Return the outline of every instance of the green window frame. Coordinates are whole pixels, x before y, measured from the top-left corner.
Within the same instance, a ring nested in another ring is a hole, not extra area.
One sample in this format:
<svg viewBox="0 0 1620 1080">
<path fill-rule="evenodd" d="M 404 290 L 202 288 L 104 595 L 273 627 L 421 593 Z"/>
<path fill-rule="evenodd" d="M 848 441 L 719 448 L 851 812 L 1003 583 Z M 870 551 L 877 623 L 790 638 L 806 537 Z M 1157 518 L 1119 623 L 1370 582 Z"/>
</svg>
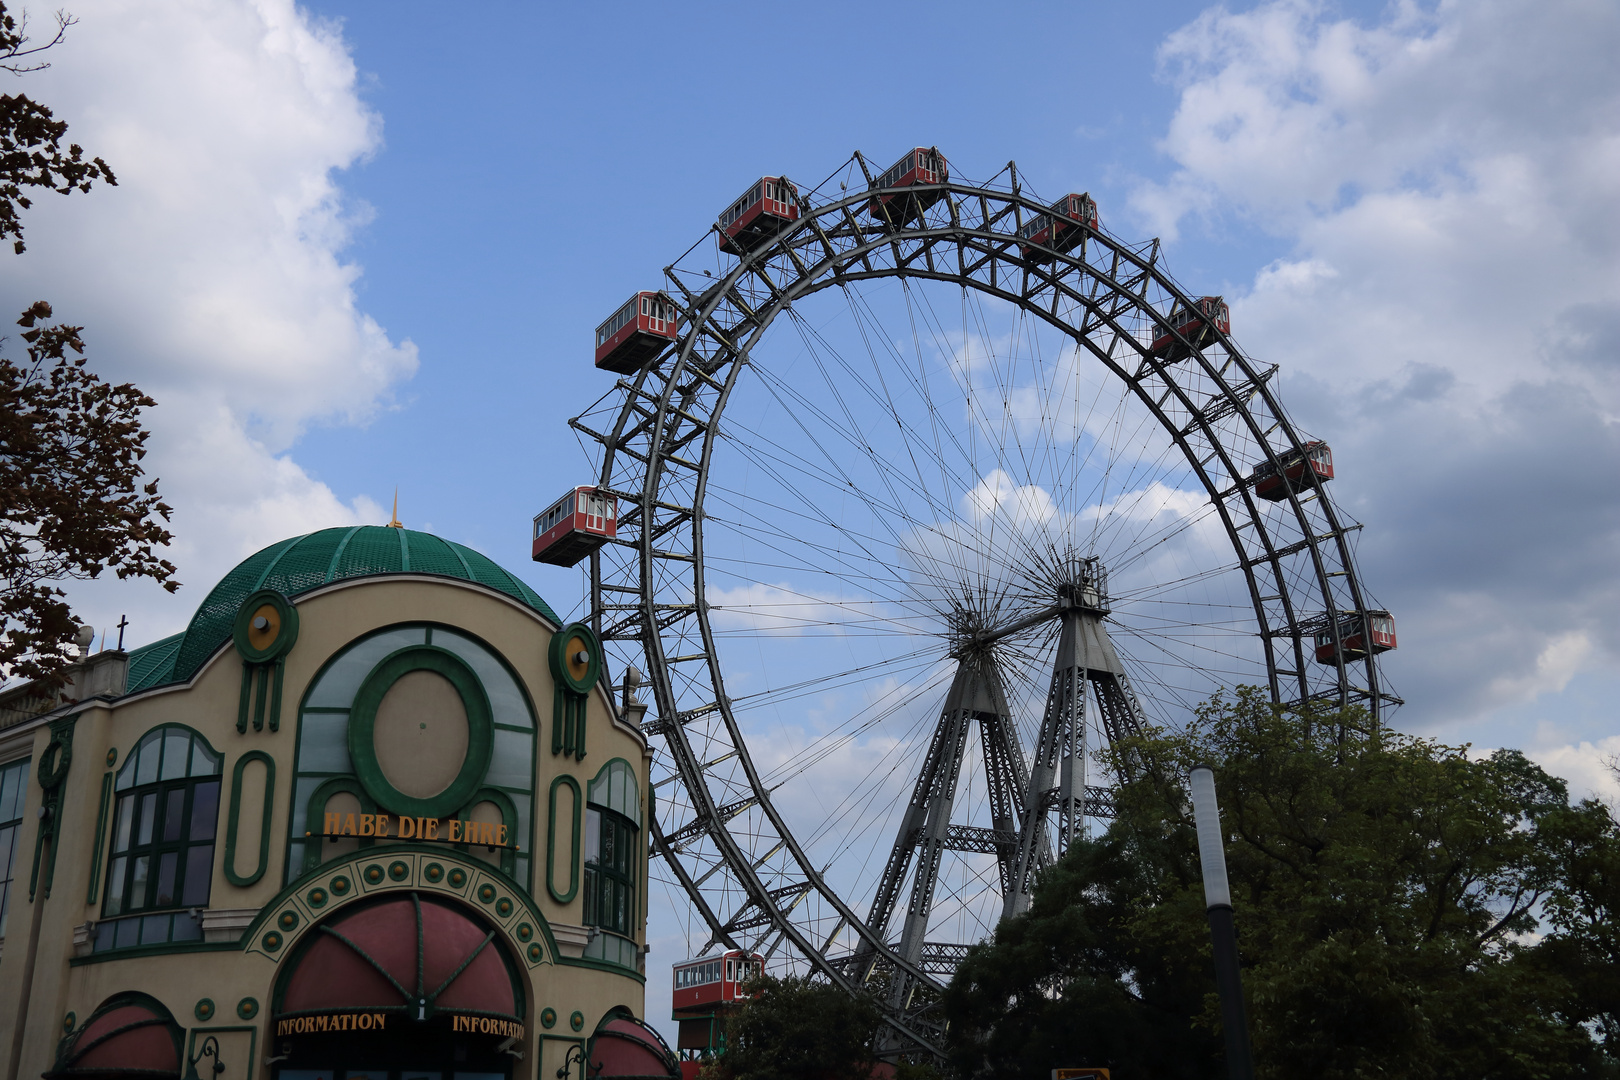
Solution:
<svg viewBox="0 0 1620 1080">
<path fill-rule="evenodd" d="M 586 805 L 583 921 L 586 926 L 595 926 L 629 938 L 633 937 L 638 919 L 637 885 L 640 875 L 638 782 L 628 762 L 617 758 L 607 763 L 587 787 Z"/>
<path fill-rule="evenodd" d="M 222 759 L 200 734 L 180 725 L 164 725 L 145 734 L 128 756 L 114 783 L 115 801 L 102 915 L 104 919 L 182 908 L 206 908 L 210 898 L 218 828 Z"/>
<path fill-rule="evenodd" d="M 23 809 L 26 798 L 30 761 L 26 758 L 0 766 L 0 940 L 5 937 L 10 895 L 15 874 L 16 854 L 21 845 L 23 833 Z"/>
</svg>

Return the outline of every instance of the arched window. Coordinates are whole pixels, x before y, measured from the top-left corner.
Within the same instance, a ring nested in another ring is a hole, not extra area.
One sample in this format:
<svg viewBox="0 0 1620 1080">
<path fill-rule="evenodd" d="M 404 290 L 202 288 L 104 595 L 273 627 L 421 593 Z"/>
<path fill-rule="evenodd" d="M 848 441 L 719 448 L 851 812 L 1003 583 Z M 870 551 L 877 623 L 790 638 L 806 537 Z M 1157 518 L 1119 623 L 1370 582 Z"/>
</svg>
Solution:
<svg viewBox="0 0 1620 1080">
<path fill-rule="evenodd" d="M 629 938 L 633 936 L 637 914 L 636 884 L 640 868 L 638 835 L 640 822 L 639 795 L 634 771 L 620 758 L 607 763 L 587 788 L 584 887 L 584 923 Z M 601 936 L 591 944 L 605 950 L 604 957 L 634 967 L 634 947 L 631 942 L 609 943 Z"/>
<path fill-rule="evenodd" d="M 147 732 L 130 752 L 114 783 L 116 798 L 102 923 L 98 927 L 95 950 L 201 938 L 201 927 L 188 910 L 209 905 L 221 781 L 221 759 L 202 736 L 180 725 L 164 725 Z"/>
</svg>

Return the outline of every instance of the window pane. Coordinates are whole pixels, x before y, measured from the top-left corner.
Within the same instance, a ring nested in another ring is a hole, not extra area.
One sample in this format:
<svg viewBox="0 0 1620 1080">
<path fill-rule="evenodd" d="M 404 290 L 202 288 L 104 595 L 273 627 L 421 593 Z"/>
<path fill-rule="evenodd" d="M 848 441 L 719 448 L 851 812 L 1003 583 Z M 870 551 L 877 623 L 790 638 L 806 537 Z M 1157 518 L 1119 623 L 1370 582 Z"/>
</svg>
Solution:
<svg viewBox="0 0 1620 1080">
<path fill-rule="evenodd" d="M 123 909 L 124 890 L 127 859 L 123 856 L 113 860 L 108 882 L 105 909 L 105 915 L 109 917 L 119 915 Z"/>
<path fill-rule="evenodd" d="M 114 836 L 114 851 L 126 851 L 129 845 L 133 812 L 134 796 L 125 795 L 118 800 L 116 822 Z"/>
<path fill-rule="evenodd" d="M 190 757 L 190 733 L 181 730 L 169 729 L 164 734 L 163 742 L 164 746 L 160 779 L 165 780 L 184 778 Z"/>
<path fill-rule="evenodd" d="M 148 916 L 141 920 L 141 944 L 166 943 L 169 938 L 169 926 L 170 916 L 166 914 Z"/>
<path fill-rule="evenodd" d="M 161 853 L 155 906 L 162 907 L 173 905 L 176 899 L 176 881 L 178 866 L 179 853 L 174 851 Z"/>
<path fill-rule="evenodd" d="M 192 841 L 210 840 L 214 837 L 217 817 L 220 783 L 216 780 L 197 784 L 194 789 L 189 836 Z"/>
<path fill-rule="evenodd" d="M 210 893 L 213 845 L 193 845 L 187 852 L 182 905 L 188 907 L 207 905 Z"/>
<path fill-rule="evenodd" d="M 185 787 L 170 789 L 166 794 L 162 838 L 164 842 L 172 842 L 181 838 L 185 822 L 184 815 Z"/>
<path fill-rule="evenodd" d="M 140 808 L 140 821 L 137 842 L 139 846 L 149 845 L 152 841 L 157 798 L 157 792 L 149 792 L 141 797 Z"/>
<path fill-rule="evenodd" d="M 158 767 L 162 744 L 161 738 L 151 737 L 143 739 L 140 745 L 138 762 L 135 769 L 135 785 L 139 786 L 154 782 L 158 779 Z"/>
<path fill-rule="evenodd" d="M 591 863 L 597 862 L 600 843 L 601 825 L 601 815 L 599 811 L 587 807 L 584 851 L 586 862 Z"/>
<path fill-rule="evenodd" d="M 134 858 L 131 882 L 129 891 L 128 910 L 138 910 L 146 906 L 146 895 L 150 857 L 145 855 Z"/>
<path fill-rule="evenodd" d="M 218 755 L 210 753 L 201 739 L 197 738 L 193 742 L 190 773 L 192 777 L 211 775 L 217 775 L 220 771 L 220 759 Z"/>
<path fill-rule="evenodd" d="M 200 920 L 192 917 L 189 912 L 179 912 L 173 918 L 173 926 L 171 936 L 171 941 L 190 941 L 201 940 L 202 936 Z"/>
<path fill-rule="evenodd" d="M 116 937 L 115 946 L 121 948 L 138 944 L 138 939 L 140 920 L 136 919 L 125 919 L 116 924 Z"/>
</svg>

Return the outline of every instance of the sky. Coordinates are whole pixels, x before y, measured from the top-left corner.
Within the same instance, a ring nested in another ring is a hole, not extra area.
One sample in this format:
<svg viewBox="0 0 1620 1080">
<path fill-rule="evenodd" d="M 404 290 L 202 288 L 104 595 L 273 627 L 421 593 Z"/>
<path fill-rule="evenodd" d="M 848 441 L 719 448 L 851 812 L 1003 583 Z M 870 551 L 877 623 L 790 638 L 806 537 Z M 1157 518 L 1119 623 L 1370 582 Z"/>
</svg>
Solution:
<svg viewBox="0 0 1620 1080">
<path fill-rule="evenodd" d="M 94 369 L 156 397 L 148 467 L 173 507 L 180 592 L 106 580 L 70 587 L 79 615 L 103 629 L 129 616 L 129 645 L 175 633 L 228 567 L 276 539 L 326 526 L 387 520 L 396 488 L 403 522 L 476 547 L 523 576 L 564 613 L 581 601 L 580 574 L 528 562 L 529 519 L 570 485 L 589 481 L 592 464 L 566 423 L 612 385 L 588 355 L 593 327 L 701 237 L 718 211 L 765 172 L 820 180 L 858 150 L 883 163 L 912 145 L 939 145 L 962 175 L 986 179 L 1012 160 L 1036 191 L 1090 190 L 1116 235 L 1163 239 L 1168 268 L 1188 290 L 1229 299 L 1235 339 L 1259 362 L 1280 364 L 1277 389 L 1296 423 L 1335 449 L 1334 499 L 1360 522 L 1360 577 L 1399 622 L 1401 644 L 1385 668 L 1406 701 L 1396 726 L 1451 742 L 1520 747 L 1585 793 L 1620 796 L 1603 760 L 1620 749 L 1620 218 L 1620 8 L 1610 2 L 1142 4 L 594 5 L 81 0 L 67 42 L 15 86 L 53 107 L 76 141 L 114 167 L 119 186 L 39 200 L 25 215 L 29 252 L 0 260 L 0 310 L 45 298 L 84 331 Z"/>
</svg>

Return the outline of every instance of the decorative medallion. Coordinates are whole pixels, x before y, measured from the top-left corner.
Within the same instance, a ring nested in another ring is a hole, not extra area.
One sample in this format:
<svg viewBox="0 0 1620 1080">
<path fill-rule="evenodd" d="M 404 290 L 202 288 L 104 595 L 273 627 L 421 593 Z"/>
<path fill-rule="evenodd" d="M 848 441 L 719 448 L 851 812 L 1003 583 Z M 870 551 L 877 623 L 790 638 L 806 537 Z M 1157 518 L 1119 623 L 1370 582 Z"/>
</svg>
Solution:
<svg viewBox="0 0 1620 1080">
<path fill-rule="evenodd" d="M 485 883 L 478 888 L 477 895 L 481 902 L 488 904 L 495 899 L 496 891 L 495 886 Z"/>
<path fill-rule="evenodd" d="M 510 915 L 514 908 L 513 901 L 509 898 L 503 897 L 495 904 L 495 909 L 500 916 L 504 918 Z"/>
<path fill-rule="evenodd" d="M 71 1032 L 76 1024 L 76 1012 L 69 1011 L 64 1018 L 63 1028 L 64 1032 Z"/>
<path fill-rule="evenodd" d="M 317 887 L 311 890 L 306 895 L 306 899 L 310 906 L 317 909 L 325 905 L 328 899 L 328 894 L 325 889 Z"/>
<path fill-rule="evenodd" d="M 560 629 L 552 638 L 548 647 L 548 662 L 555 685 L 552 732 L 552 752 L 582 760 L 586 753 L 586 709 L 589 693 L 600 677 L 602 663 L 600 645 L 591 628 L 582 623 L 574 623 Z"/>
<path fill-rule="evenodd" d="M 279 950 L 283 942 L 281 935 L 273 930 L 265 934 L 261 940 L 263 947 L 268 951 L 273 952 Z"/>
<path fill-rule="evenodd" d="M 106 764 L 109 768 L 114 766 L 118 759 L 118 749 L 115 747 L 109 749 L 106 756 Z"/>
<path fill-rule="evenodd" d="M 448 883 L 452 887 L 458 889 L 462 888 L 465 884 L 467 880 L 467 874 L 465 870 L 458 867 L 450 870 L 447 876 Z"/>
<path fill-rule="evenodd" d="M 557 1014 L 554 1008 L 547 1007 L 542 1012 L 540 1018 L 543 1027 L 547 1029 L 553 1028 L 557 1021 Z"/>
<path fill-rule="evenodd" d="M 237 1014 L 241 1019 L 248 1020 L 253 1018 L 259 1010 L 259 1004 L 255 998 L 245 997 L 238 1002 L 236 1009 Z"/>
<path fill-rule="evenodd" d="M 332 879 L 330 883 L 330 887 L 332 894 L 340 897 L 346 894 L 352 886 L 348 878 L 340 875 Z"/>
<path fill-rule="evenodd" d="M 372 864 L 362 871 L 367 882 L 374 885 L 381 883 L 385 876 L 384 868 L 379 864 Z"/>
<path fill-rule="evenodd" d="M 528 942 L 533 934 L 533 929 L 529 923 L 525 922 L 519 924 L 516 930 L 517 937 L 523 942 Z"/>
<path fill-rule="evenodd" d="M 444 876 L 444 870 L 441 864 L 436 863 L 429 863 L 423 870 L 423 877 L 429 882 L 435 884 L 439 882 Z"/>
<path fill-rule="evenodd" d="M 543 958 L 544 954 L 542 947 L 537 942 L 529 945 L 527 952 L 530 960 L 537 963 Z"/>
<path fill-rule="evenodd" d="M 383 659 L 368 674 L 355 695 L 348 726 L 348 747 L 360 784 L 378 805 L 402 817 L 440 819 L 454 814 L 467 804 L 484 780 L 493 750 L 493 715 L 487 694 L 473 669 L 457 655 L 434 645 L 405 646 Z"/>
<path fill-rule="evenodd" d="M 206 1022 L 212 1018 L 215 1012 L 215 1003 L 209 998 L 205 997 L 198 1000 L 194 1007 L 194 1016 L 200 1021 Z"/>
<path fill-rule="evenodd" d="M 255 732 L 264 730 L 267 713 L 271 732 L 279 730 L 279 718 L 285 658 L 296 642 L 298 634 L 298 615 L 296 609 L 284 595 L 274 590 L 261 590 L 249 596 L 239 607 L 233 626 L 233 640 L 244 662 L 237 731 L 246 732 L 250 710 Z"/>
<path fill-rule="evenodd" d="M 394 881 L 403 881 L 410 875 L 410 868 L 409 864 L 402 860 L 396 860 L 389 865 L 388 870 L 388 874 Z"/>
<path fill-rule="evenodd" d="M 295 910 L 289 909 L 281 913 L 278 919 L 278 924 L 282 930 L 289 932 L 296 928 L 299 923 L 299 917 Z"/>
<path fill-rule="evenodd" d="M 570 1027 L 576 1032 L 582 1031 L 584 1024 L 584 1017 L 582 1013 L 576 1010 L 570 1015 Z"/>
</svg>

